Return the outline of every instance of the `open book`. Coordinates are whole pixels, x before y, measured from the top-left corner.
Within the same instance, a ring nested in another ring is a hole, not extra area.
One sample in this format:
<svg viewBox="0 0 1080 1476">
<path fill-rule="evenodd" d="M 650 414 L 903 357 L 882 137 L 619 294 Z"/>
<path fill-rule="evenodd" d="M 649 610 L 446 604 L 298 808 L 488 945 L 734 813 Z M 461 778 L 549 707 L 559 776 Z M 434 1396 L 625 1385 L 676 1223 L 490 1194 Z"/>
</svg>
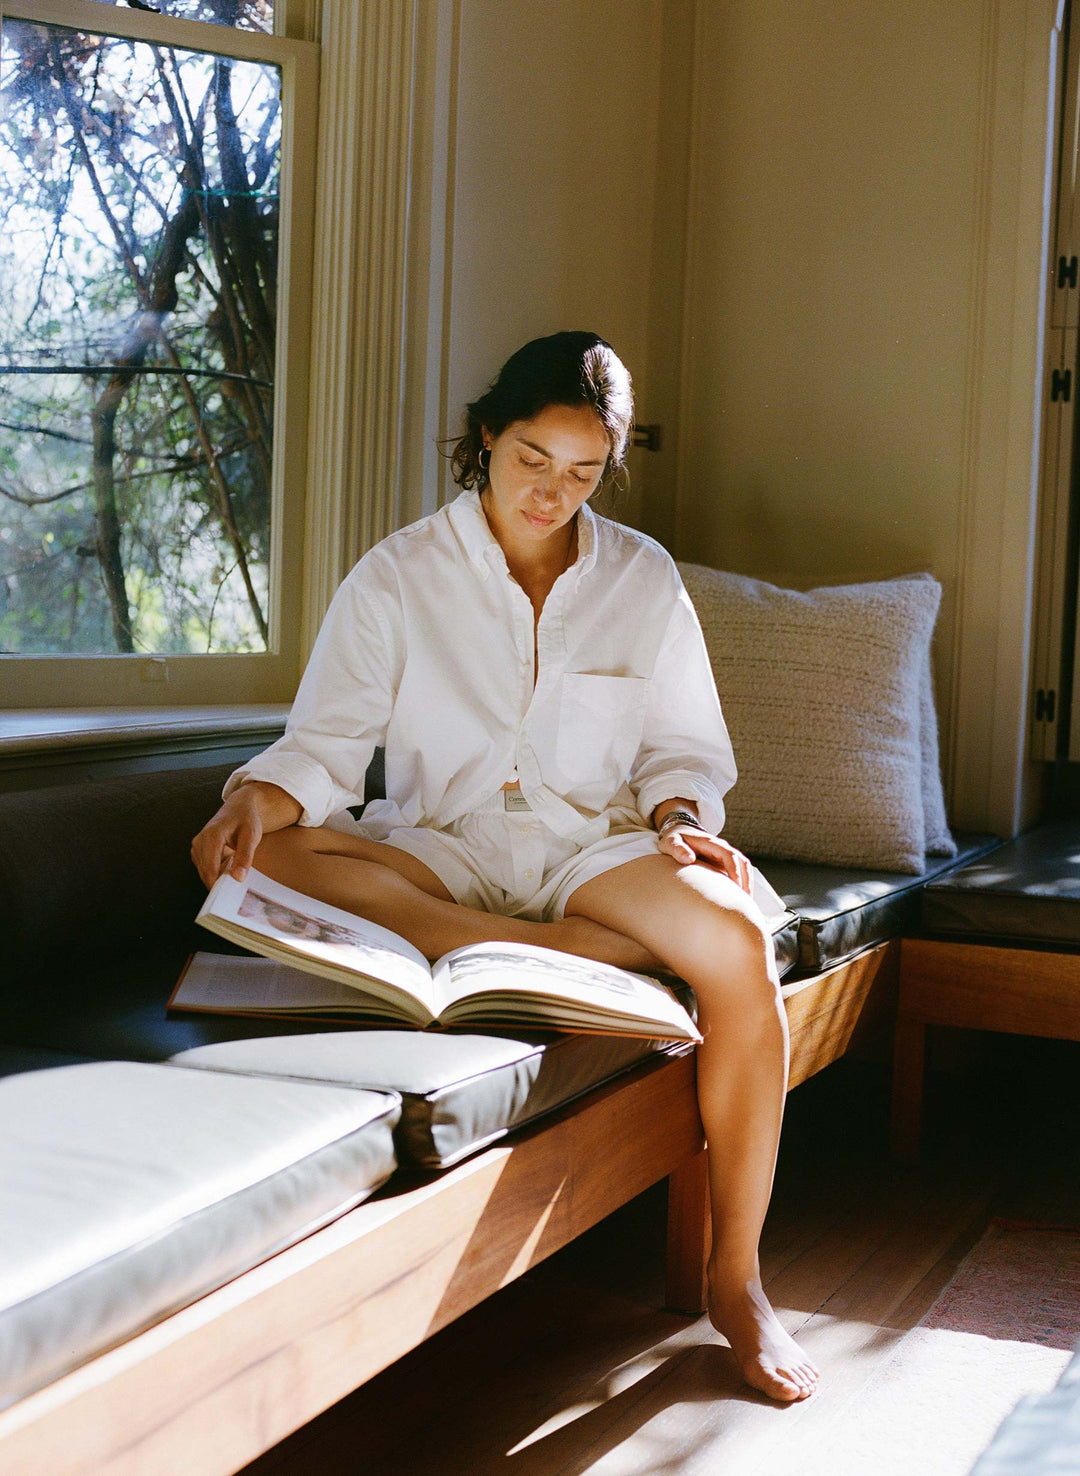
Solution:
<svg viewBox="0 0 1080 1476">
<path fill-rule="evenodd" d="M 431 966 L 421 953 L 394 932 L 299 893 L 251 869 L 243 883 L 224 875 L 214 885 L 196 919 L 206 928 L 265 957 L 254 959 L 199 953 L 190 961 L 168 1004 L 171 1009 L 216 1013 L 352 1019 L 426 1028 L 439 1025 L 513 1026 L 595 1032 L 695 1042 L 701 1039 L 690 1015 L 663 984 L 652 978 L 551 949 L 515 943 L 485 943 L 454 949 Z"/>
</svg>

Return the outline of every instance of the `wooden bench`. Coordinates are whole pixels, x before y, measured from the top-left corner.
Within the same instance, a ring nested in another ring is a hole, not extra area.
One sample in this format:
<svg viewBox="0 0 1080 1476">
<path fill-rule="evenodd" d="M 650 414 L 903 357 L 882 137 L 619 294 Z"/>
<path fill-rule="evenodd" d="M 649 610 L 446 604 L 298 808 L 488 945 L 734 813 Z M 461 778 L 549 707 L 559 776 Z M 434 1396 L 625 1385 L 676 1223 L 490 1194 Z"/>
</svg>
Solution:
<svg viewBox="0 0 1080 1476">
<path fill-rule="evenodd" d="M 179 1469 L 212 1476 L 235 1472 L 441 1328 L 665 1176 L 669 1181 L 668 1305 L 692 1314 L 702 1312 L 709 1229 L 702 1132 L 696 1106 L 693 1056 L 651 1059 L 624 1076 L 458 1165 L 436 1173 L 398 1173 L 379 1195 L 198 1301 L 0 1413 L 0 1469 L 26 1476 L 119 1476 Z M 816 975 L 784 986 L 792 1042 L 791 1085 L 795 1086 L 843 1055 L 861 1036 L 888 1021 L 895 1007 L 900 943 L 891 939 Z"/>
<path fill-rule="evenodd" d="M 918 1160 L 922 1122 L 927 1028 L 931 1024 L 1080 1041 L 1080 822 L 1068 820 L 1039 827 L 926 887 L 923 893 L 922 936 L 906 938 L 900 944 L 899 997 L 894 1056 L 892 1139 L 894 1155 L 904 1163 Z"/>
</svg>

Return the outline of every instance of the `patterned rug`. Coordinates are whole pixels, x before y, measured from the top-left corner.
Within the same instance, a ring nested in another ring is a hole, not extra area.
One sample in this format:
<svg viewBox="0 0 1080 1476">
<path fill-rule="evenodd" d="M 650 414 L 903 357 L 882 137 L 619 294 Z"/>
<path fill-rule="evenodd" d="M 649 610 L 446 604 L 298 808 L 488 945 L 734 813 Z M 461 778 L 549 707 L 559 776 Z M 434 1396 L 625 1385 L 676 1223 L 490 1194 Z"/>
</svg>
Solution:
<svg viewBox="0 0 1080 1476">
<path fill-rule="evenodd" d="M 1080 1231 L 1036 1228 L 996 1221 L 979 1240 L 917 1328 L 903 1337 L 888 1361 L 852 1396 L 799 1474 L 805 1476 L 966 1476 L 1006 1416 L 1022 1396 L 1050 1391 L 1069 1360 L 1072 1347 L 1080 1337 Z"/>
<path fill-rule="evenodd" d="M 1080 1338 L 1080 1232 L 1029 1226 L 1013 1221 L 995 1220 L 946 1286 L 921 1324 L 925 1328 L 938 1328 L 1069 1351 Z"/>
</svg>

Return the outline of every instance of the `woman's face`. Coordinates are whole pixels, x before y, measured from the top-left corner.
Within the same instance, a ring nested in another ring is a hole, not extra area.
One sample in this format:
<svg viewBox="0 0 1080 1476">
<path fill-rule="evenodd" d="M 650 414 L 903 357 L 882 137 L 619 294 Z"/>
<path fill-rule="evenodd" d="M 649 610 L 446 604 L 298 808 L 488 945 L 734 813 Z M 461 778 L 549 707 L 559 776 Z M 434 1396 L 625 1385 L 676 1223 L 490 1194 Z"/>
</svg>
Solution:
<svg viewBox="0 0 1080 1476">
<path fill-rule="evenodd" d="M 490 449 L 489 484 L 483 502 L 496 537 L 515 544 L 544 541 L 566 526 L 600 482 L 610 449 L 601 421 L 590 408 L 549 405 L 531 419 L 513 422 L 497 437 L 484 430 L 484 444 Z"/>
</svg>

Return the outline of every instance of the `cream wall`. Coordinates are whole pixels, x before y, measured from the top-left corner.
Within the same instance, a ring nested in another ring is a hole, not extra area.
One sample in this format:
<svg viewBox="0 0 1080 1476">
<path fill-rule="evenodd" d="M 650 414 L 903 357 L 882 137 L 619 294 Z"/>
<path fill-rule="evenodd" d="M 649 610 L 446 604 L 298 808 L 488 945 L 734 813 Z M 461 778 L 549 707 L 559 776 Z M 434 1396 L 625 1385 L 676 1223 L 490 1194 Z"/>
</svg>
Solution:
<svg viewBox="0 0 1080 1476">
<path fill-rule="evenodd" d="M 633 371 L 640 419 L 657 419 L 650 397 L 650 296 L 664 250 L 681 253 L 682 211 L 673 248 L 670 229 L 656 231 L 656 195 L 673 187 L 668 173 L 658 182 L 658 143 L 661 132 L 660 88 L 673 31 L 689 44 L 689 4 L 654 0 L 460 0 L 448 69 L 452 78 L 442 267 L 445 271 L 437 429 L 428 413 L 427 437 L 456 427 L 464 403 L 481 392 L 505 357 L 528 338 L 566 328 L 590 328 L 609 338 Z M 633 455 L 633 491 L 620 507 L 621 516 L 637 521 L 655 468 L 644 453 Z M 681 324 L 678 311 L 662 322 L 659 337 L 668 336 L 667 355 L 676 357 Z M 443 467 L 439 498 L 453 494 Z"/>
<path fill-rule="evenodd" d="M 929 567 L 948 578 L 954 565 L 969 311 L 969 260 L 973 226 L 981 0 L 893 8 L 866 5 L 864 0 L 748 0 L 719 4 L 701 6 L 692 309 L 687 324 L 689 411 L 680 542 L 709 561 L 746 572 L 829 578 Z"/>
<path fill-rule="evenodd" d="M 955 824 L 1013 832 L 1037 805 L 1039 771 L 1025 762 L 1046 205 L 1047 121 L 1057 0 L 911 0 L 885 8 L 847 0 L 598 0 L 424 0 L 417 10 L 400 522 L 432 508 L 454 492 L 434 445 L 511 350 L 531 335 L 589 325 L 612 340 L 635 372 L 640 420 L 663 423 L 664 450 L 633 455 L 634 490 L 616 511 L 686 557 L 801 585 L 931 569 L 946 590 L 935 653 L 946 777 Z"/>
<path fill-rule="evenodd" d="M 1023 751 L 1033 501 L 1032 462 L 1036 399 L 1047 74 L 1054 5 L 1016 0 L 913 0 L 887 7 L 856 0 L 702 0 L 698 6 L 677 545 L 684 556 L 758 576 L 802 585 L 930 569 L 946 590 L 935 653 L 947 768 L 959 823 L 1012 831 L 1032 799 Z"/>
</svg>

